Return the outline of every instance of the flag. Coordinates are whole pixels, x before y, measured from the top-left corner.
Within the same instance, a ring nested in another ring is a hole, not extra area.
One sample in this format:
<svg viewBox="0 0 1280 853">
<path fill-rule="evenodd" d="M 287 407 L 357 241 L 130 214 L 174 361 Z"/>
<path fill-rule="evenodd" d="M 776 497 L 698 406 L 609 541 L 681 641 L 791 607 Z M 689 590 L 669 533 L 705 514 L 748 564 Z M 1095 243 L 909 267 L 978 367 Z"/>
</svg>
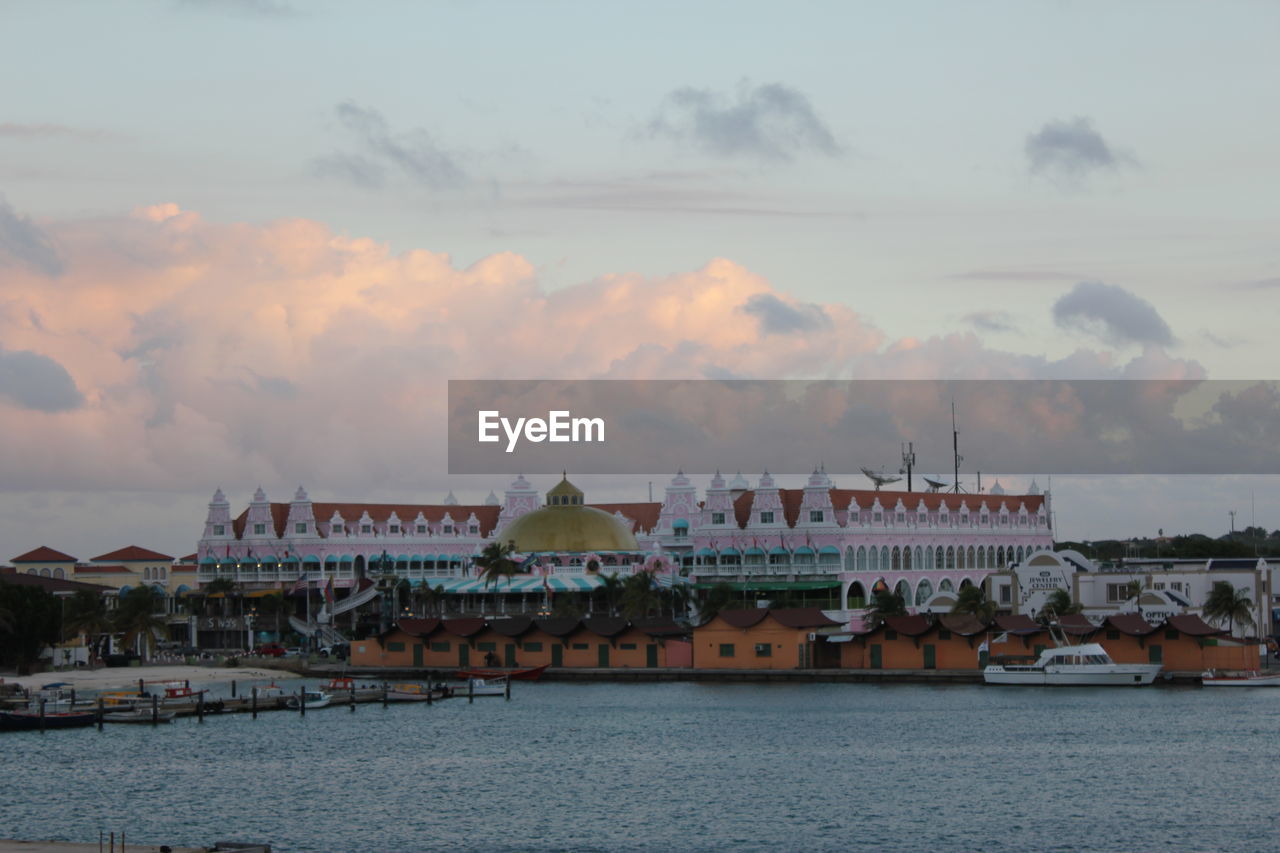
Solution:
<svg viewBox="0 0 1280 853">
<path fill-rule="evenodd" d="M 989 646 L 988 642 L 985 638 L 978 648 L 978 651 L 980 655 L 989 651 Z"/>
<path fill-rule="evenodd" d="M 332 577 L 330 577 L 324 587 L 323 592 L 324 599 L 330 606 L 334 605 L 336 600 L 334 592 L 334 581 Z"/>
</svg>

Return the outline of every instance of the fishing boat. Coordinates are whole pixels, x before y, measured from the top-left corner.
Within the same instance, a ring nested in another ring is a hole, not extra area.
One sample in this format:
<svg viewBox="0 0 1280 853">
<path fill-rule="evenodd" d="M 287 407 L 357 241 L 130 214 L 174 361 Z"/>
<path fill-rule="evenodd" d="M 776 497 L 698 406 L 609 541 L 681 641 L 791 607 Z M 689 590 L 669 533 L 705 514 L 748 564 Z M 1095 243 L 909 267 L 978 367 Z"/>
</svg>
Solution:
<svg viewBox="0 0 1280 853">
<path fill-rule="evenodd" d="M 182 681 L 162 682 L 164 697 L 165 701 L 181 702 L 188 701 L 195 702 L 206 690 L 196 690 L 191 688 L 188 682 Z"/>
<path fill-rule="evenodd" d="M 103 721 L 111 723 L 140 724 L 147 724 L 169 722 L 173 720 L 176 712 L 157 709 L 154 712 L 150 709 L 139 705 L 129 710 L 107 712 L 103 713 Z"/>
<path fill-rule="evenodd" d="M 1280 673 L 1263 673 L 1257 670 L 1243 671 L 1218 671 L 1210 669 L 1202 674 L 1202 684 L 1207 687 L 1280 687 Z"/>
<path fill-rule="evenodd" d="M 274 682 L 264 686 L 254 686 L 250 691 L 256 691 L 257 700 L 260 702 L 265 701 L 269 702 L 275 700 L 286 700 L 293 695 L 287 690 Z"/>
<path fill-rule="evenodd" d="M 520 681 L 537 681 L 549 667 L 549 664 L 536 667 L 519 669 L 496 669 L 492 668 L 459 670 L 454 677 L 464 680 L 475 678 L 483 679 L 504 678 Z"/>
<path fill-rule="evenodd" d="M 97 694 L 105 708 L 131 708 L 142 703 L 149 702 L 150 698 L 147 694 L 139 693 L 135 691 L 107 691 Z"/>
<path fill-rule="evenodd" d="M 47 708 L 42 716 L 39 710 L 30 708 L 8 711 L 0 711 L 0 731 L 31 730 L 82 727 L 93 725 L 97 717 L 96 711 L 66 711 L 50 712 Z"/>
<path fill-rule="evenodd" d="M 348 693 L 357 689 L 354 678 L 342 676 L 335 676 L 321 686 L 321 690 L 331 693 Z"/>
<path fill-rule="evenodd" d="M 468 680 L 467 696 L 504 696 L 508 688 L 507 678 L 502 677 L 496 678 L 472 678 Z"/>
<path fill-rule="evenodd" d="M 305 689 L 302 694 L 302 701 L 303 707 L 307 710 L 319 709 L 328 706 L 331 700 L 331 696 L 320 690 Z M 298 709 L 299 705 L 299 697 L 296 695 L 291 695 L 286 700 L 286 707 L 293 709 Z"/>
<path fill-rule="evenodd" d="M 991 664 L 984 669 L 984 681 L 989 684 L 1012 685 L 1070 686 L 1145 685 L 1152 683 L 1163 667 L 1159 664 L 1117 664 L 1100 644 L 1085 644 L 1045 649 L 1033 663 L 1022 664 L 1009 662 Z"/>
<path fill-rule="evenodd" d="M 389 702 L 418 702 L 429 701 L 433 699 L 443 698 L 443 691 L 439 689 L 433 689 L 430 684 L 416 683 L 400 683 L 390 685 L 386 692 L 386 697 Z"/>
</svg>

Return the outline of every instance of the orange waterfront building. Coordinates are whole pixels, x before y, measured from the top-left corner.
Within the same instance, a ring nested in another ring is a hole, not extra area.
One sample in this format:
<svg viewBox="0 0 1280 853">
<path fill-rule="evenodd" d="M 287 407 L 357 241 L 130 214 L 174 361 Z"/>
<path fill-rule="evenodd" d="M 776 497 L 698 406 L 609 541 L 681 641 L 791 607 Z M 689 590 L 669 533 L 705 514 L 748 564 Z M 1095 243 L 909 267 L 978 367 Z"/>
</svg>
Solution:
<svg viewBox="0 0 1280 853">
<path fill-rule="evenodd" d="M 722 611 L 706 623 L 693 629 L 693 668 L 698 669 L 716 669 L 785 670 L 838 667 L 840 658 L 838 646 L 829 642 L 817 632 L 837 628 L 842 624 L 829 618 L 819 608 L 792 608 L 776 609 L 755 608 Z"/>
</svg>

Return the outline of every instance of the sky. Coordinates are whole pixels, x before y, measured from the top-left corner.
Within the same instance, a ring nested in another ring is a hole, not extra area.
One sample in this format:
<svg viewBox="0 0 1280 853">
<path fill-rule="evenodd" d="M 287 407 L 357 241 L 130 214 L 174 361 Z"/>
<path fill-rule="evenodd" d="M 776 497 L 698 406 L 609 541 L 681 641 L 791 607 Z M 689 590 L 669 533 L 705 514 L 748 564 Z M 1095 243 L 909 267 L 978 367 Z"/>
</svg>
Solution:
<svg viewBox="0 0 1280 853">
<path fill-rule="evenodd" d="M 134 543 L 181 555 L 194 549 L 210 494 L 220 485 L 239 509 L 259 484 L 281 501 L 303 483 L 315 499 L 436 501 L 449 490 L 476 502 L 505 481 L 448 476 L 443 431 L 445 381 L 451 378 L 1150 378 L 1275 379 L 1274 319 L 1280 300 L 1280 216 L 1276 205 L 1280 8 L 1272 4 L 1123 3 L 306 3 L 283 0 L 143 0 L 115 3 L 0 3 L 0 421 L 0 561 L 44 543 L 84 558 Z M 1228 513 L 1280 528 L 1280 483 L 1258 477 L 1055 479 L 1060 534 L 1074 539 L 1228 528 Z M 948 470 L 949 423 L 921 425 L 926 468 Z M 644 499 L 644 483 L 596 481 L 589 499 Z M 825 460 L 849 487 L 867 462 L 852 449 L 848 460 Z"/>
</svg>

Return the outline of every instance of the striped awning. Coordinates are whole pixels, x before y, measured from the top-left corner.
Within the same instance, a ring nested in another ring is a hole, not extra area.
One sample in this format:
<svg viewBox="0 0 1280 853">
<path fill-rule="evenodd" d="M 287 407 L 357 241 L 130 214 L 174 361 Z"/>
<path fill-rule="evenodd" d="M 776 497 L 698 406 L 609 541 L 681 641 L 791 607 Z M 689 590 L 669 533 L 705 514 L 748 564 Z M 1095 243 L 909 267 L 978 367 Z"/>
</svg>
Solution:
<svg viewBox="0 0 1280 853">
<path fill-rule="evenodd" d="M 597 575 L 585 575 L 518 576 L 493 583 L 487 583 L 483 578 L 472 578 L 450 579 L 436 582 L 424 579 L 423 584 L 431 587 L 442 586 L 445 594 L 454 595 L 479 594 L 492 594 L 496 591 L 501 594 L 540 593 L 549 590 L 553 592 L 590 592 L 602 585 Z"/>
</svg>

